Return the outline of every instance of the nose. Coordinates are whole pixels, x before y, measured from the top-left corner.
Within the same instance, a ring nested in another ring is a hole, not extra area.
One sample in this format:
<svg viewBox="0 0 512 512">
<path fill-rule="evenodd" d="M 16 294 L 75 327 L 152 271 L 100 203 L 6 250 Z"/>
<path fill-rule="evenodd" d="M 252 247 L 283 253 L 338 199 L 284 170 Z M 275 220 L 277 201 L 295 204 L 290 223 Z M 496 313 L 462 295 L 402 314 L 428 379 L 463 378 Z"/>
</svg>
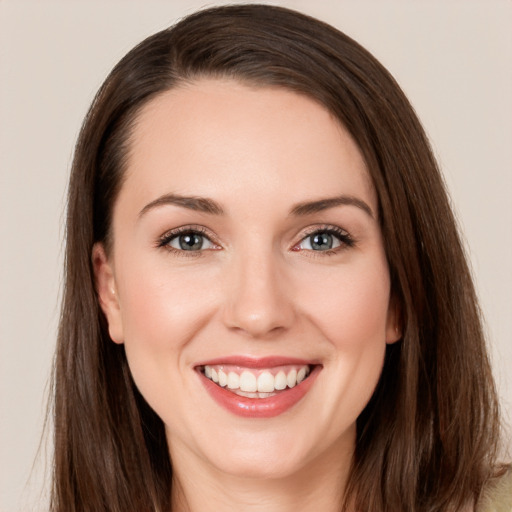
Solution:
<svg viewBox="0 0 512 512">
<path fill-rule="evenodd" d="M 229 329 L 241 332 L 253 338 L 270 338 L 289 329 L 295 320 L 295 314 L 291 290 L 291 284 L 286 275 L 286 270 L 283 262 L 269 251 L 266 255 L 259 251 L 254 251 L 249 254 L 239 254 L 231 264 L 228 273 L 223 319 L 224 323 Z"/>
</svg>

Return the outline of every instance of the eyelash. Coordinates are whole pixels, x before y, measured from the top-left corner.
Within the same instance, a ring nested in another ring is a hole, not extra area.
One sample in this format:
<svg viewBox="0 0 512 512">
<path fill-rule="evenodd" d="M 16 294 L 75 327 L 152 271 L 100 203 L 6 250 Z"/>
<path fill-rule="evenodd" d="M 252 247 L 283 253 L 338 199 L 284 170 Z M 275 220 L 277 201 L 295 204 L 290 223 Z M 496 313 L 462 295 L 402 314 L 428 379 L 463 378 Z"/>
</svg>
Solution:
<svg viewBox="0 0 512 512">
<path fill-rule="evenodd" d="M 354 246 L 356 242 L 350 234 L 344 230 L 336 226 L 330 225 L 315 227 L 305 232 L 298 243 L 293 246 L 291 250 L 298 252 L 302 250 L 298 247 L 306 240 L 316 234 L 327 234 L 336 237 L 341 244 L 336 248 L 323 251 L 316 251 L 309 249 L 301 249 L 311 253 L 312 257 L 331 256 L 337 254 L 341 251 L 345 250 Z M 192 257 L 199 257 L 206 249 L 190 251 L 175 248 L 170 246 L 170 242 L 180 236 L 185 234 L 198 235 L 205 238 L 212 244 L 220 247 L 213 239 L 214 237 L 210 234 L 208 230 L 201 226 L 183 226 L 166 232 L 163 236 L 158 239 L 156 246 L 164 249 L 179 256 Z"/>
</svg>

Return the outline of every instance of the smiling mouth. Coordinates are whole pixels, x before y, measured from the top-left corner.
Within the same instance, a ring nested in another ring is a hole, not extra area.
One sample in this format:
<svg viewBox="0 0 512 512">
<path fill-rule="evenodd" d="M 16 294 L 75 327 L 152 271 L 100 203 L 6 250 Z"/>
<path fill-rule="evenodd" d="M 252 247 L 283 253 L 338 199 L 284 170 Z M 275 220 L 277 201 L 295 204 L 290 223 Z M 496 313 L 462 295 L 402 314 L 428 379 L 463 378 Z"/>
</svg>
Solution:
<svg viewBox="0 0 512 512">
<path fill-rule="evenodd" d="M 240 356 L 229 356 L 221 359 L 205 361 L 195 367 L 205 390 L 216 403 L 229 412 L 241 417 L 253 419 L 265 419 L 278 416 L 294 408 L 301 403 L 312 387 L 323 367 L 319 361 L 294 360 L 287 357 L 274 356 L 259 358 L 255 358 Z"/>
<path fill-rule="evenodd" d="M 224 364 L 217 364 L 215 365 L 205 365 L 199 368 L 200 372 L 209 380 L 214 383 L 219 387 L 228 390 L 238 396 L 256 399 L 262 399 L 272 397 L 295 387 L 308 378 L 314 366 L 308 364 L 296 365 L 286 365 L 264 369 L 245 368 L 240 366 Z"/>
</svg>

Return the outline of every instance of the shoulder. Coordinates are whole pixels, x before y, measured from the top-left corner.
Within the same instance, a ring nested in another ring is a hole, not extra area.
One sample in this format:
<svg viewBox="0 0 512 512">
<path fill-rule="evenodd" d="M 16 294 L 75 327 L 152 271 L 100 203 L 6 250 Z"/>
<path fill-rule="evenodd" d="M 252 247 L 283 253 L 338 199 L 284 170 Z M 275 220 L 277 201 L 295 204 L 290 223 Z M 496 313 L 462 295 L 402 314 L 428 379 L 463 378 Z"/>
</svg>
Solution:
<svg viewBox="0 0 512 512">
<path fill-rule="evenodd" d="M 498 477 L 493 479 L 487 484 L 482 493 L 480 500 L 475 508 L 475 512 L 512 512 L 512 466 L 510 466 L 505 473 Z"/>
</svg>

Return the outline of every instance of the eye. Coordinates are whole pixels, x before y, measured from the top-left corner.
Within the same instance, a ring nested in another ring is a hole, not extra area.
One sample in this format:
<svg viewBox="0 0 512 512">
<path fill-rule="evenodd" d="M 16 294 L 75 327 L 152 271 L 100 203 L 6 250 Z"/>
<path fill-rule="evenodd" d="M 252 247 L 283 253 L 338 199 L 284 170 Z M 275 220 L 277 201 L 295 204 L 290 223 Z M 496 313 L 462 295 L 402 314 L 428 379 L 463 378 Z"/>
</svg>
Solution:
<svg viewBox="0 0 512 512">
<path fill-rule="evenodd" d="M 207 248 L 211 248 L 213 245 L 204 235 L 192 232 L 188 232 L 176 236 L 168 242 L 168 245 L 176 249 L 180 249 L 186 251 L 198 251 Z"/>
<path fill-rule="evenodd" d="M 326 229 L 318 229 L 312 232 L 304 238 L 302 240 L 294 249 L 297 250 L 309 250 L 317 252 L 322 252 L 335 251 L 340 248 L 353 246 L 354 242 L 348 233 L 338 228 L 330 228 Z"/>
<path fill-rule="evenodd" d="M 168 233 L 161 238 L 158 245 L 176 251 L 197 252 L 210 249 L 218 249 L 219 247 L 215 244 L 200 230 L 187 228 L 183 229 L 174 230 Z"/>
</svg>

